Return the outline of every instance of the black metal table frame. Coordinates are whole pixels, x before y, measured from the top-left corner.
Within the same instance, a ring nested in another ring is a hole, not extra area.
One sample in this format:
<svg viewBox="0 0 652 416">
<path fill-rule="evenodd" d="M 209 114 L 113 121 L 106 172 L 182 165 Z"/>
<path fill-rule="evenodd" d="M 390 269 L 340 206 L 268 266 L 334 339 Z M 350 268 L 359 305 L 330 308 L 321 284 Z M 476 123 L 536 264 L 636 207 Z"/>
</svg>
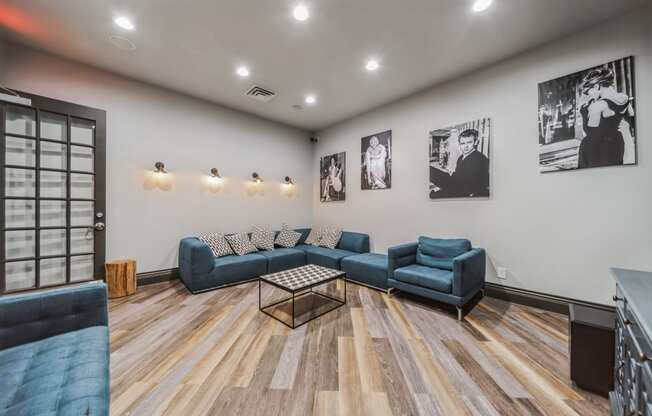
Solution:
<svg viewBox="0 0 652 416">
<path fill-rule="evenodd" d="M 292 329 L 295 329 L 340 307 L 345 305 L 347 293 L 346 288 L 346 273 L 342 274 L 295 290 L 290 289 L 281 285 L 268 281 L 261 277 L 258 281 L 259 285 L 259 311 L 282 323 Z M 310 293 L 326 298 L 337 303 L 335 306 L 295 326 L 295 299 Z M 290 292 L 292 296 L 262 307 L 262 299 L 261 295 L 262 291 L 262 282 L 273 286 L 286 292 Z M 344 295 L 343 299 L 339 299 L 311 290 L 315 287 L 334 281 L 338 279 L 342 279 L 344 283 Z M 291 300 L 292 302 L 292 325 L 282 320 L 265 310 Z"/>
</svg>

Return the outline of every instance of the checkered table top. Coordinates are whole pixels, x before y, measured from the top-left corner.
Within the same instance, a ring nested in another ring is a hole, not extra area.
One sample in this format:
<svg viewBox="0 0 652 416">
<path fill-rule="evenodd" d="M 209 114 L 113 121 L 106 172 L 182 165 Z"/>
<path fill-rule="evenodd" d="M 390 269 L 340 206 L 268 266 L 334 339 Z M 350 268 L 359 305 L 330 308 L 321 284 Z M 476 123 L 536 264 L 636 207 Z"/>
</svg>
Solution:
<svg viewBox="0 0 652 416">
<path fill-rule="evenodd" d="M 305 266 L 270 274 L 259 277 L 264 281 L 277 285 L 291 291 L 297 291 L 324 282 L 331 280 L 346 274 L 341 271 L 320 266 L 310 264 Z"/>
</svg>

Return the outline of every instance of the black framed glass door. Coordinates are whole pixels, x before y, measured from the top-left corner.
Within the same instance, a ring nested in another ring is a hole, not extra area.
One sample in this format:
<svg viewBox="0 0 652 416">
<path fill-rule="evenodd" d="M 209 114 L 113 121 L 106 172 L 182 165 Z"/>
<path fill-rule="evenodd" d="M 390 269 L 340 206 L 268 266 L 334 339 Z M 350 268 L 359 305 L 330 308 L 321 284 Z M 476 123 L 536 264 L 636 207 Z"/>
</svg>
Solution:
<svg viewBox="0 0 652 416">
<path fill-rule="evenodd" d="M 80 282 L 104 277 L 105 246 L 105 131 L 106 115 L 104 111 L 24 93 L 19 94 L 24 97 L 32 99 L 31 106 L 0 101 L 0 136 L 2 140 L 0 148 L 0 194 L 2 198 L 0 206 L 0 290 L 2 294 Z"/>
</svg>

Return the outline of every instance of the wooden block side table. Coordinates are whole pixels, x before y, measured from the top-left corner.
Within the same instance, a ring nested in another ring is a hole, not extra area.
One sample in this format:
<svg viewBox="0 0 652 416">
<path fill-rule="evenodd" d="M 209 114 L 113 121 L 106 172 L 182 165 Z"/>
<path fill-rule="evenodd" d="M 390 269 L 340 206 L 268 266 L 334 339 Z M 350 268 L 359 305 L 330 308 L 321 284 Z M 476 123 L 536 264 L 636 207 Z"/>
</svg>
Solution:
<svg viewBox="0 0 652 416">
<path fill-rule="evenodd" d="M 108 288 L 108 295 L 109 299 L 119 298 L 134 294 L 137 288 L 136 277 L 136 261 L 127 259 L 128 260 L 116 260 L 105 263 L 105 277 Z"/>
</svg>

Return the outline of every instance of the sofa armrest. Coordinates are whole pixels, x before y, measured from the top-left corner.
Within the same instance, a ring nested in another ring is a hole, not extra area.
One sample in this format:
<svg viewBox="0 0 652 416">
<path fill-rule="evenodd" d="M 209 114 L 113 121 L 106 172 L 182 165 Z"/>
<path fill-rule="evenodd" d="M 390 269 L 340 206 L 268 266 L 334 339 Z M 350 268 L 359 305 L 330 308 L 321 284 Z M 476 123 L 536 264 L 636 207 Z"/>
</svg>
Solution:
<svg viewBox="0 0 652 416">
<path fill-rule="evenodd" d="M 215 258 L 209 246 L 195 237 L 181 239 L 179 250 L 179 268 L 182 279 L 188 279 L 195 274 L 206 274 L 211 272 L 215 266 Z"/>
<path fill-rule="evenodd" d="M 467 295 L 469 291 L 484 286 L 485 280 L 486 259 L 485 250 L 480 248 L 475 248 L 453 259 L 453 270 L 454 274 L 453 281 L 453 295 L 463 297 Z"/>
<path fill-rule="evenodd" d="M 0 297 L 0 350 L 61 334 L 93 326 L 108 326 L 107 295 L 106 285 L 102 282 L 97 281 L 84 284 L 46 291 Z"/>
<path fill-rule="evenodd" d="M 394 271 L 399 268 L 416 263 L 416 256 L 418 245 L 418 243 L 408 243 L 388 248 L 388 278 L 394 278 Z"/>
</svg>

